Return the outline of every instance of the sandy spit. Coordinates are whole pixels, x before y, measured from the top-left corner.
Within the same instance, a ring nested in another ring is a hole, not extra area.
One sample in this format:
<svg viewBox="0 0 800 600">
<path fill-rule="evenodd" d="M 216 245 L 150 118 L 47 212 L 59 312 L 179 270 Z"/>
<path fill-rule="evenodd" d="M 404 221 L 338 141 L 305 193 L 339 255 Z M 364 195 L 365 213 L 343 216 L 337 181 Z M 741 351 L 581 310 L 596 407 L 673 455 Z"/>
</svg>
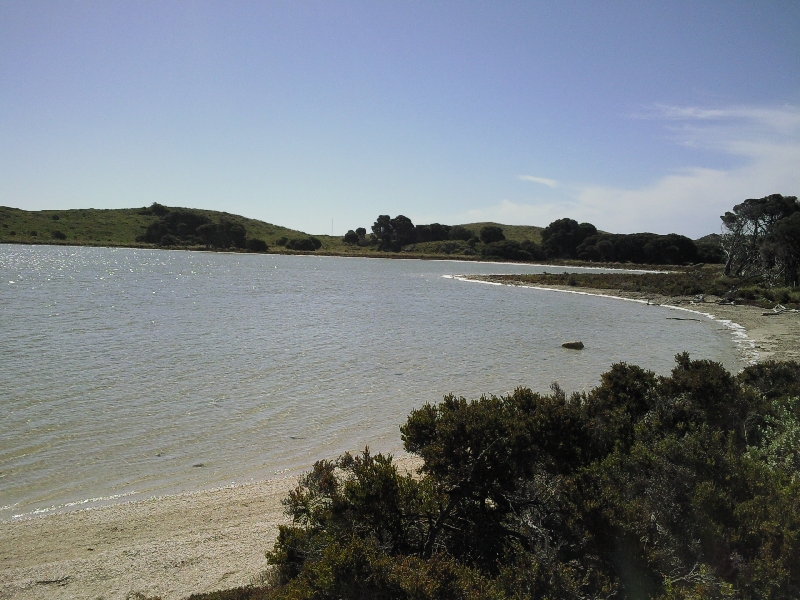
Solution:
<svg viewBox="0 0 800 600">
<path fill-rule="evenodd" d="M 283 478 L 228 488 L 124 503 L 116 505 L 0 523 L 0 599 L 73 599 L 110 600 L 134 598 L 137 593 L 169 600 L 185 598 L 192 593 L 225 589 L 259 582 L 268 567 L 263 553 L 273 545 L 280 524 L 288 522 L 280 502 L 297 483 L 296 478 Z M 675 307 L 677 317 L 696 317 L 686 309 L 725 323 L 738 338 L 751 360 L 800 360 L 800 312 L 764 315 L 765 309 L 748 306 L 719 305 L 710 297 L 705 301 L 582 288 L 548 286 L 551 290 L 607 296 Z M 420 463 L 413 457 L 397 458 L 399 467 L 410 470 Z"/>
</svg>

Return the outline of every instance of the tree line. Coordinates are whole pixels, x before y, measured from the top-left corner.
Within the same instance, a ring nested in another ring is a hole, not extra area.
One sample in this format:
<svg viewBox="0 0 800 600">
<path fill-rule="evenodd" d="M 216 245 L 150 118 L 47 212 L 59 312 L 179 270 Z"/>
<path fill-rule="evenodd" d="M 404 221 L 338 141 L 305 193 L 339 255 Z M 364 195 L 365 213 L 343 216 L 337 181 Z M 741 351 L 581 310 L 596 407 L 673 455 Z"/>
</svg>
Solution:
<svg viewBox="0 0 800 600">
<path fill-rule="evenodd" d="M 401 475 L 390 456 L 365 452 L 318 462 L 283 503 L 293 523 L 282 526 L 268 560 L 274 567 L 272 588 L 264 590 L 263 598 L 461 598 L 486 599 L 619 598 L 623 599 L 734 598 L 790 599 L 800 590 L 800 375 L 800 363 L 763 363 L 733 375 L 718 364 L 681 355 L 667 378 L 628 364 L 614 364 L 594 390 L 568 395 L 555 383 L 545 396 L 522 387 L 505 396 L 486 396 L 471 401 L 451 395 L 413 411 L 400 431 L 405 449 L 423 460 L 417 475 Z"/>
<path fill-rule="evenodd" d="M 530 240 L 507 240 L 501 227 L 492 225 L 483 226 L 477 235 L 464 227 L 439 224 L 415 225 L 408 217 L 401 215 L 392 218 L 388 215 L 380 215 L 373 225 L 371 235 L 363 228 L 348 231 L 342 240 L 347 244 L 363 246 L 376 246 L 379 250 L 397 252 L 411 244 L 435 241 L 466 241 L 465 255 L 479 252 L 483 257 L 525 261 L 536 260 L 570 259 L 594 262 L 627 262 L 641 264 L 691 264 L 699 262 L 723 263 L 723 253 L 716 240 L 696 242 L 685 236 L 674 234 L 662 235 L 650 233 L 612 234 L 599 232 L 594 225 L 567 218 L 556 220 L 543 229 L 540 244 Z"/>
</svg>

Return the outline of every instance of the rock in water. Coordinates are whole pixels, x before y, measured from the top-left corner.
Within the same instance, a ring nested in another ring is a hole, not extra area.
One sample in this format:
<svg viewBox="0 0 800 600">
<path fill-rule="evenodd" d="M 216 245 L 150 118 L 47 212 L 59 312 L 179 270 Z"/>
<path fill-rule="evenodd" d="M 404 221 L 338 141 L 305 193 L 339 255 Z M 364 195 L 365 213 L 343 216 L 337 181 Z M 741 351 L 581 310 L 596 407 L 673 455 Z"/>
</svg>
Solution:
<svg viewBox="0 0 800 600">
<path fill-rule="evenodd" d="M 573 341 L 569 342 L 562 343 L 562 347 L 571 349 L 575 349 L 580 350 L 584 348 L 584 344 L 580 341 Z"/>
</svg>

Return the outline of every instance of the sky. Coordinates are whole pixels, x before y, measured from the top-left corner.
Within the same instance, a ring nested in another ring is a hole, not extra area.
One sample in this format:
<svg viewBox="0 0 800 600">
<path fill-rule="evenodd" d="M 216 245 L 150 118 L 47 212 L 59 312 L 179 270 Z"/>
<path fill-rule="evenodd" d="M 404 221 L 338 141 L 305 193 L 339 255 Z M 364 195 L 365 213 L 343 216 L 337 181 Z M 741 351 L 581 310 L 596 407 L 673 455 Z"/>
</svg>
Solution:
<svg viewBox="0 0 800 600">
<path fill-rule="evenodd" d="M 416 224 L 488 222 L 542 226 L 565 216 L 613 232 L 680 233 L 694 238 L 720 231 L 720 215 L 746 199 L 776 193 L 800 196 L 800 1 L 545 2 L 289 1 L 55 2 L 1 0 L 0 5 L 0 204 L 28 210 L 141 207 L 152 203 L 226 211 L 315 234 L 344 234 L 348 229 L 369 228 L 379 214 L 406 215 Z"/>
</svg>

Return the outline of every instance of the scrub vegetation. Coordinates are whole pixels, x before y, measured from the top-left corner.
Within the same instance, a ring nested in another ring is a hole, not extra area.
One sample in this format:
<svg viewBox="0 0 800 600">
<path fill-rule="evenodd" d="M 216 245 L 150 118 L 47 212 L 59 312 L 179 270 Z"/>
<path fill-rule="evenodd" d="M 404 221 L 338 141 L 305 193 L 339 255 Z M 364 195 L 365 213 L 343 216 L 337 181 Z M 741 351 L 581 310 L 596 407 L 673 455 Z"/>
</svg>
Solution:
<svg viewBox="0 0 800 600">
<path fill-rule="evenodd" d="M 593 391 L 568 395 L 555 384 L 546 396 L 521 387 L 508 395 L 469 400 L 453 396 L 413 411 L 401 429 L 404 448 L 424 461 L 417 474 L 401 475 L 390 457 L 366 451 L 316 463 L 284 502 L 293 524 L 281 527 L 275 547 L 266 554 L 273 567 L 267 584 L 196 597 L 205 599 L 462 598 L 574 598 L 671 599 L 686 598 L 795 598 L 800 583 L 800 363 L 762 363 L 733 376 L 718 364 L 681 355 L 667 378 L 628 364 L 614 364 Z"/>
<path fill-rule="evenodd" d="M 623 272 L 601 273 L 545 273 L 537 274 L 481 276 L 476 278 L 505 284 L 520 285 L 566 286 L 620 292 L 639 293 L 645 295 L 679 297 L 708 296 L 717 297 L 720 301 L 754 305 L 770 309 L 779 303 L 787 308 L 800 308 L 800 289 L 777 285 L 772 287 L 761 281 L 745 280 L 741 278 L 725 276 L 722 265 L 697 265 L 676 271 L 649 273 L 629 273 Z"/>
</svg>

